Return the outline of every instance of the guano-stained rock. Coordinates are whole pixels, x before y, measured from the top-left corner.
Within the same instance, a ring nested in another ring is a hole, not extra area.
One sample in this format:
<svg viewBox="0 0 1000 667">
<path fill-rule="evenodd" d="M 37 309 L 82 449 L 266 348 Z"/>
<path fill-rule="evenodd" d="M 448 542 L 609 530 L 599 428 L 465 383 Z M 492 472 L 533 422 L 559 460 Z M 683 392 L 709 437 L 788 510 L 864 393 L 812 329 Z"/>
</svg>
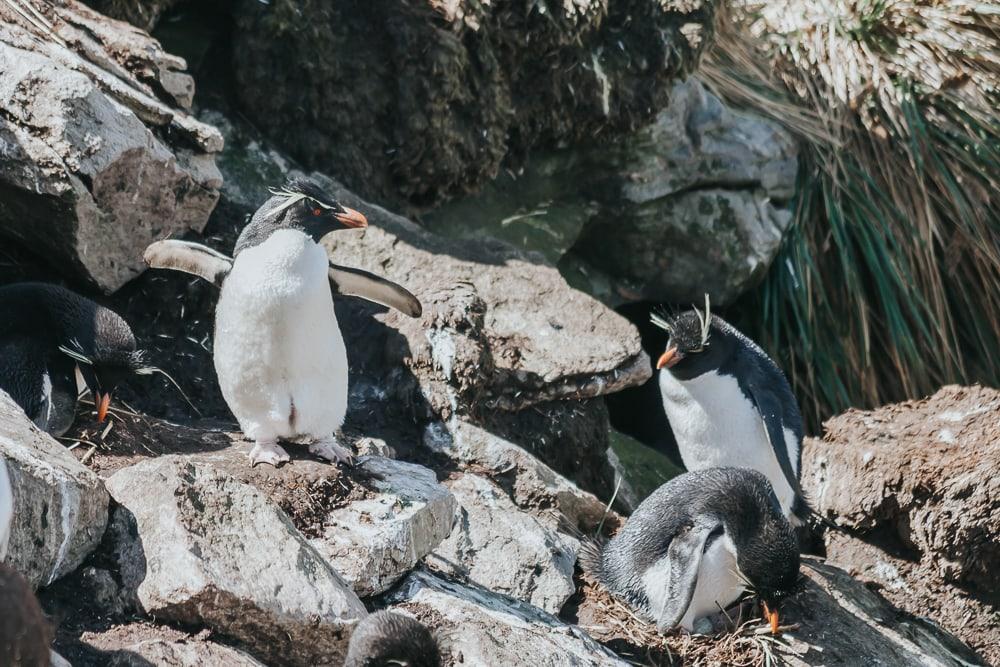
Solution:
<svg viewBox="0 0 1000 667">
<path fill-rule="evenodd" d="M 33 587 L 46 585 L 75 569 L 98 545 L 104 533 L 108 518 L 108 495 L 100 479 L 76 460 L 63 446 L 33 425 L 20 407 L 0 389 L 0 458 L 6 461 L 13 494 L 13 520 L 5 562 L 26 577 Z"/>
<path fill-rule="evenodd" d="M 368 612 L 354 593 L 296 529 L 286 515 L 255 489 L 209 466 L 172 455 L 149 460 L 117 472 L 106 481 L 110 494 L 121 505 L 113 514 L 111 533 L 123 584 L 144 614 L 185 624 L 200 624 L 241 641 L 270 661 L 285 664 L 339 663 L 344 657 L 351 627 Z"/>
</svg>

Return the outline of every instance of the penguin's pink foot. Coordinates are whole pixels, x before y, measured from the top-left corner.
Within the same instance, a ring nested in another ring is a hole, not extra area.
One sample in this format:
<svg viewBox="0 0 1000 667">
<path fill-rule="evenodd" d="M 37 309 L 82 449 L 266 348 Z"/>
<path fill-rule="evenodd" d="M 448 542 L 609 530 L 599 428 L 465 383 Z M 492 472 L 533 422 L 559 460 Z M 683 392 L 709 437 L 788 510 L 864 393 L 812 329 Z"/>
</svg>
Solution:
<svg viewBox="0 0 1000 667">
<path fill-rule="evenodd" d="M 257 441 L 249 454 L 251 468 L 260 463 L 265 463 L 277 467 L 282 463 L 290 461 L 290 458 L 286 451 L 274 440 Z"/>
<path fill-rule="evenodd" d="M 353 455 L 351 451 L 339 445 L 334 437 L 331 437 L 318 440 L 309 446 L 309 451 L 314 455 L 334 463 L 343 462 L 349 465 L 353 464 Z"/>
</svg>

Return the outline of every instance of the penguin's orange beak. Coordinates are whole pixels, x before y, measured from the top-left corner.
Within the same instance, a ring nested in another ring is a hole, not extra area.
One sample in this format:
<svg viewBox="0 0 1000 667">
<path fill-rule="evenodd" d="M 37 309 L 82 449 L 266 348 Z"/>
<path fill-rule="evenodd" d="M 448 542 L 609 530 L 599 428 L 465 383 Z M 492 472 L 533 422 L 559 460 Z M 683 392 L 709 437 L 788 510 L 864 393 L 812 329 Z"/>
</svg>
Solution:
<svg viewBox="0 0 1000 667">
<path fill-rule="evenodd" d="M 98 394 L 96 404 L 97 402 L 97 415 L 99 423 L 103 423 L 107 416 L 111 398 L 111 393 L 105 393 L 103 394 Z"/>
<path fill-rule="evenodd" d="M 342 224 L 350 228 L 365 228 L 368 224 L 366 216 L 356 210 L 346 207 L 342 207 L 343 211 L 334 214 L 334 217 Z"/>
<path fill-rule="evenodd" d="M 777 634 L 779 629 L 779 615 L 777 609 L 770 609 L 765 601 L 762 604 L 764 617 L 769 623 L 772 636 L 773 635 Z"/>
<path fill-rule="evenodd" d="M 668 348 L 660 357 L 657 362 L 656 368 L 659 370 L 665 367 L 669 368 L 673 366 L 681 360 L 683 356 L 678 350 L 676 346 L 673 346 Z"/>
</svg>

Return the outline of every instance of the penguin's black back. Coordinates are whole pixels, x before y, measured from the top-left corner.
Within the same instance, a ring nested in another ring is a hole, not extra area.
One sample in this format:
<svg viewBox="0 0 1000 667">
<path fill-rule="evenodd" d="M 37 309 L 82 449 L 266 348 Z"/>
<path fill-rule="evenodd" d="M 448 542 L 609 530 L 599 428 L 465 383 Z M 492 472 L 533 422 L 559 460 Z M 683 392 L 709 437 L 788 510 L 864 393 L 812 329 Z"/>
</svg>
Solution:
<svg viewBox="0 0 1000 667">
<path fill-rule="evenodd" d="M 383 610 L 368 616 L 359 623 L 351 637 L 347 656 L 343 667 L 387 667 L 394 665 L 404 664 L 410 667 L 440 667 L 442 662 L 437 641 L 428 629 L 417 620 L 399 613 Z"/>
</svg>

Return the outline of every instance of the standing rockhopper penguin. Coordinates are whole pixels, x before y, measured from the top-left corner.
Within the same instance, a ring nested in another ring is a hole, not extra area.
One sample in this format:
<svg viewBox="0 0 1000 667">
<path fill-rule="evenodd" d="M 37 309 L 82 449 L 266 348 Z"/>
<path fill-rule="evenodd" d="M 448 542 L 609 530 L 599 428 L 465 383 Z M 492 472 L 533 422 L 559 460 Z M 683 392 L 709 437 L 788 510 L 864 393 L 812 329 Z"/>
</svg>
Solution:
<svg viewBox="0 0 1000 667">
<path fill-rule="evenodd" d="M 130 375 L 152 373 L 155 369 L 145 366 L 143 353 L 137 349 L 135 337 L 129 325 L 115 312 L 69 290 L 55 285 L 39 283 L 17 283 L 0 288 L 0 388 L 7 392 L 39 428 L 55 436 L 64 434 L 74 421 L 78 392 L 77 371 L 92 394 L 100 422 L 105 420 L 113 390 Z"/>
<path fill-rule="evenodd" d="M 319 240 L 332 231 L 367 227 L 366 216 L 342 205 L 309 180 L 290 180 L 258 209 L 237 240 L 232 259 L 202 245 L 174 240 L 161 241 L 148 246 L 144 258 L 151 267 L 173 269 L 200 276 L 221 288 L 215 323 L 214 362 L 223 396 L 247 437 L 255 443 L 250 455 L 251 464 L 266 463 L 277 465 L 290 459 L 278 441 L 309 441 L 310 453 L 333 462 L 350 461 L 351 453 L 337 443 L 335 433 L 343 423 L 347 411 L 348 373 L 346 350 L 332 302 L 333 293 L 358 296 L 394 308 L 415 318 L 421 314 L 420 302 L 403 287 L 364 271 L 331 264 Z"/>
<path fill-rule="evenodd" d="M 774 362 L 756 344 L 719 317 L 710 314 L 707 295 L 705 314 L 695 309 L 667 319 L 654 316 L 653 322 L 671 334 L 666 349 L 657 363 L 663 405 L 686 469 L 690 471 L 719 466 L 739 466 L 752 468 L 764 474 L 770 482 L 785 514 L 798 526 L 812 514 L 801 493 L 799 482 L 803 425 L 797 402 L 784 375 Z"/>
<path fill-rule="evenodd" d="M 680 475 L 659 488 L 641 503 L 619 532 L 604 547 L 581 554 L 585 569 L 664 633 L 677 626 L 693 632 L 701 625 L 698 621 L 727 608 L 750 588 L 761 598 L 773 633 L 778 630 L 778 606 L 798 587 L 800 558 L 793 529 L 782 513 L 768 480 L 761 473 L 745 468 L 712 468 Z"/>
</svg>

